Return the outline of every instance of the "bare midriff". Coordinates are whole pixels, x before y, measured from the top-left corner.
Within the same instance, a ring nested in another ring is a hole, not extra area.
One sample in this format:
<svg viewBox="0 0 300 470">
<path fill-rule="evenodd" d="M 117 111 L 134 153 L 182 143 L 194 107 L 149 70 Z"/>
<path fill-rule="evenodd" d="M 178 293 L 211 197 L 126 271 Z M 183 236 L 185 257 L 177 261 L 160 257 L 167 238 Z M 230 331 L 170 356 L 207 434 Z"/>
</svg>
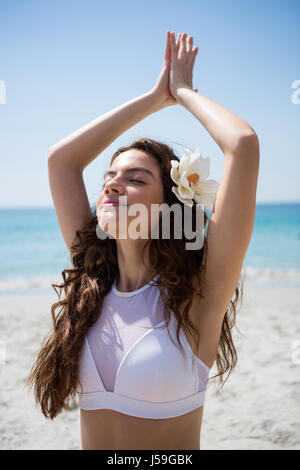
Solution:
<svg viewBox="0 0 300 470">
<path fill-rule="evenodd" d="M 163 449 L 168 450 L 200 450 L 200 435 L 203 412 L 203 406 L 185 414 L 173 418 L 159 419 L 140 418 L 115 411 L 107 409 L 97 410 L 80 410 L 81 432 L 81 441 L 83 450 L 157 450 Z"/>
</svg>

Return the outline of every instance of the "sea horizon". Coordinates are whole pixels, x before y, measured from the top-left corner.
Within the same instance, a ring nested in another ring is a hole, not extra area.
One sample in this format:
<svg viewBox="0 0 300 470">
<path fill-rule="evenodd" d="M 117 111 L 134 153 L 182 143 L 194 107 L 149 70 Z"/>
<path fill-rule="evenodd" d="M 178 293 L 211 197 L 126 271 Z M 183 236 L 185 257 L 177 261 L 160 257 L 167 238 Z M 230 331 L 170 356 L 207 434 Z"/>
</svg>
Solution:
<svg viewBox="0 0 300 470">
<path fill-rule="evenodd" d="M 29 293 L 54 292 L 51 283 L 62 283 L 61 274 L 64 268 L 71 267 L 70 256 L 60 231 L 54 208 L 50 206 L 31 206 L 23 207 L 0 207 L 0 294 L 16 293 Z M 287 285 L 300 285 L 300 202 L 276 202 L 257 202 L 255 224 L 253 234 L 243 264 L 244 272 L 248 280 L 260 284 L 271 283 L 275 286 L 283 283 Z"/>
<path fill-rule="evenodd" d="M 23 206 L 21 205 L 7 206 L 3 205 L 2 207 L 0 204 L 0 211 L 3 210 L 22 210 L 33 209 L 51 209 L 55 210 L 53 205 L 40 205 L 42 206 L 36 205 L 27 205 Z M 256 202 L 256 205 L 271 205 L 300 204 L 300 198 L 299 200 L 279 201 L 260 201 Z"/>
</svg>

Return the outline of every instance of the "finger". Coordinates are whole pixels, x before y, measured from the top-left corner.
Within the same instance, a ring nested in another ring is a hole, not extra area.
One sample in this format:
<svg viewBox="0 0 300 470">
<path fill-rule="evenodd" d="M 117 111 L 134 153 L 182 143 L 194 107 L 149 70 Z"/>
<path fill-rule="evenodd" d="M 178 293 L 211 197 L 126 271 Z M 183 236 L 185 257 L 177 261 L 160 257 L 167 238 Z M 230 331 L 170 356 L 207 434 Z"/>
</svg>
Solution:
<svg viewBox="0 0 300 470">
<path fill-rule="evenodd" d="M 190 36 L 188 36 L 186 44 L 186 47 L 187 53 L 190 53 L 192 49 L 193 43 L 193 38 L 190 34 Z"/>
<path fill-rule="evenodd" d="M 182 38 L 182 44 L 183 52 L 185 53 L 187 52 L 186 45 L 187 33 L 183 33 Z"/>
<path fill-rule="evenodd" d="M 192 68 L 194 65 L 195 59 L 198 52 L 199 48 L 198 46 L 195 46 L 192 51 L 192 55 L 191 64 Z"/>
<path fill-rule="evenodd" d="M 165 61 L 169 61 L 170 59 L 170 33 L 171 32 L 167 31 L 166 43 L 165 48 L 164 59 Z"/>
<path fill-rule="evenodd" d="M 183 57 L 185 55 L 186 51 L 186 47 L 185 42 L 186 42 L 185 37 L 186 39 L 186 33 L 183 33 L 181 36 L 180 40 L 179 55 L 181 57 Z"/>
<path fill-rule="evenodd" d="M 177 49 L 179 49 L 180 45 L 181 33 L 179 33 L 177 41 L 177 45 L 176 43 L 177 46 Z"/>
<path fill-rule="evenodd" d="M 174 52 L 174 55 L 177 51 L 177 49 L 175 41 L 175 34 L 173 30 L 170 34 L 170 39 L 171 51 Z"/>
</svg>

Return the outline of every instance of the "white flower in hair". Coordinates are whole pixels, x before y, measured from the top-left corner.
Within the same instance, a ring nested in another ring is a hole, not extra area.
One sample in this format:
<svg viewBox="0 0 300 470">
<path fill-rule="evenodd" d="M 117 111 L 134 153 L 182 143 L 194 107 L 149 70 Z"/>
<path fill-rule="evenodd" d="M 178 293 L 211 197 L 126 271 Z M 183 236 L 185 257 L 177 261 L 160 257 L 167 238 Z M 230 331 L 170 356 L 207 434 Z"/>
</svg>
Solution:
<svg viewBox="0 0 300 470">
<path fill-rule="evenodd" d="M 212 211 L 219 185 L 215 180 L 208 180 L 210 159 L 209 157 L 203 158 L 198 147 L 192 155 L 189 149 L 185 148 L 184 153 L 180 161 L 175 160 L 171 160 L 172 167 L 170 171 L 170 175 L 176 186 L 172 186 L 172 190 L 180 201 L 192 207 L 193 205 L 193 199 L 196 203 L 203 204 L 205 209 Z"/>
</svg>

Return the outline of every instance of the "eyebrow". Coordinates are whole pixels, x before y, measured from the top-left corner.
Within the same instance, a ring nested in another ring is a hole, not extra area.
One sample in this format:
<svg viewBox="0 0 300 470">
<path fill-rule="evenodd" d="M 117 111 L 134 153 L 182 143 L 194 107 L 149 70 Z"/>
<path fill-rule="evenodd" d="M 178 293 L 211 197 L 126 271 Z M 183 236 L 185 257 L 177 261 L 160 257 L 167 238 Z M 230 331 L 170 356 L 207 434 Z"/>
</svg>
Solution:
<svg viewBox="0 0 300 470">
<path fill-rule="evenodd" d="M 127 169 L 123 172 L 126 174 L 132 173 L 136 171 L 141 171 L 150 175 L 154 180 L 154 176 L 153 173 L 149 170 L 145 168 L 141 167 L 135 167 Z M 116 174 L 116 172 L 111 170 L 110 170 L 106 172 L 105 173 L 103 178 L 105 179 L 106 176 L 112 176 Z"/>
</svg>

